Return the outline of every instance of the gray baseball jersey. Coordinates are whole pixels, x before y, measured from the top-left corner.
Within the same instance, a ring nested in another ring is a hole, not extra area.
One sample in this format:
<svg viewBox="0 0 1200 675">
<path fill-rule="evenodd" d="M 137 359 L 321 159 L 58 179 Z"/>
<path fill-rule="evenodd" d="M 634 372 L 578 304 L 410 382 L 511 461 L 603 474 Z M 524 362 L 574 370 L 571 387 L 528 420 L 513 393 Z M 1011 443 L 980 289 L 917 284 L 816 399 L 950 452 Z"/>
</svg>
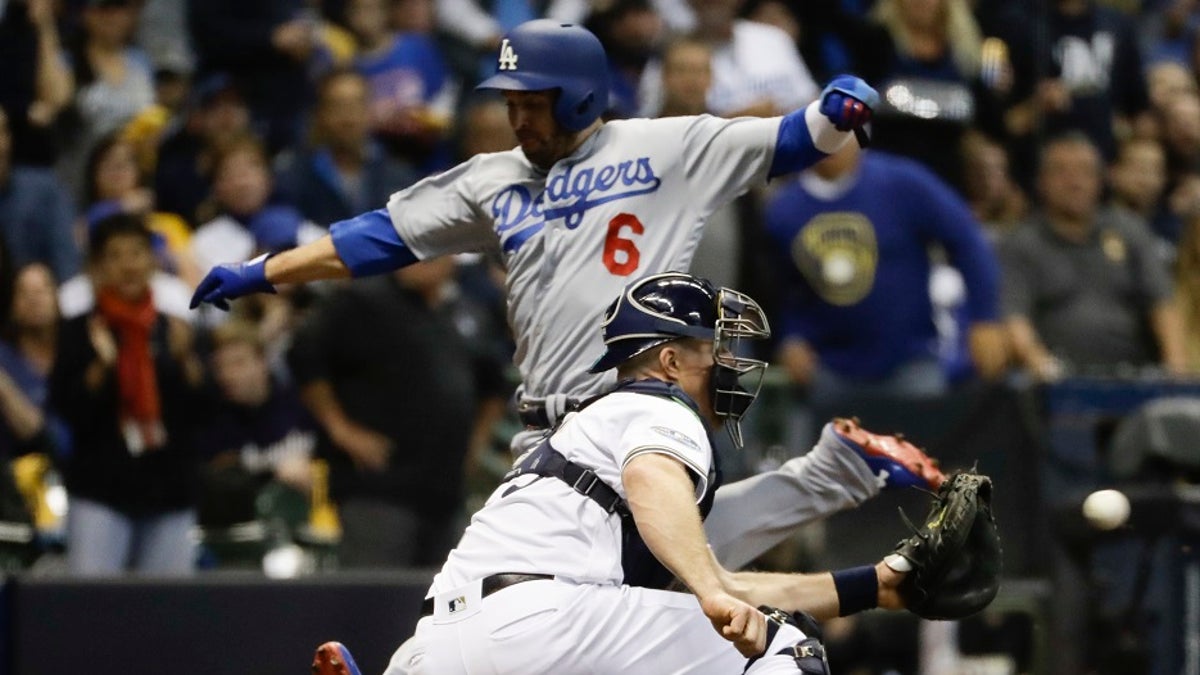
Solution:
<svg viewBox="0 0 1200 675">
<path fill-rule="evenodd" d="M 480 156 L 391 196 L 387 210 L 400 237 L 420 259 L 470 250 L 500 249 L 508 271 L 508 317 L 517 341 L 515 361 L 524 382 L 523 395 L 537 400 L 556 393 L 580 398 L 600 392 L 614 375 L 588 375 L 588 367 L 603 352 L 599 320 L 607 304 L 630 282 L 651 274 L 688 268 L 706 220 L 713 211 L 767 177 L 781 119 L 723 119 L 707 116 L 607 122 L 570 156 L 546 172 L 530 164 L 520 149 Z"/>
</svg>

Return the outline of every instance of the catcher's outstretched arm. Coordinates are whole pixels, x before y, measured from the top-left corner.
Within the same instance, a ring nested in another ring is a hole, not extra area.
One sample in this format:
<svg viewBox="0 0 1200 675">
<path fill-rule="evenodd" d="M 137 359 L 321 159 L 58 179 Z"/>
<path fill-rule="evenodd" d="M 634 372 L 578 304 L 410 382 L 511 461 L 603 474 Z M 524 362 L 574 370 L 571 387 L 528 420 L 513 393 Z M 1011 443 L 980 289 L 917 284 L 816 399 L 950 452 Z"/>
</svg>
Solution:
<svg viewBox="0 0 1200 675">
<path fill-rule="evenodd" d="M 871 568 L 857 568 L 846 571 L 805 574 L 743 572 L 722 574 L 722 581 L 733 595 L 751 604 L 777 607 L 789 611 L 804 611 L 820 621 L 855 613 L 868 608 L 903 609 L 904 605 L 898 590 L 904 576 L 880 562 L 874 565 L 875 597 L 869 602 L 843 597 L 839 591 L 850 595 L 861 588 L 848 588 L 846 583 L 835 583 L 835 575 L 859 576 Z"/>
</svg>

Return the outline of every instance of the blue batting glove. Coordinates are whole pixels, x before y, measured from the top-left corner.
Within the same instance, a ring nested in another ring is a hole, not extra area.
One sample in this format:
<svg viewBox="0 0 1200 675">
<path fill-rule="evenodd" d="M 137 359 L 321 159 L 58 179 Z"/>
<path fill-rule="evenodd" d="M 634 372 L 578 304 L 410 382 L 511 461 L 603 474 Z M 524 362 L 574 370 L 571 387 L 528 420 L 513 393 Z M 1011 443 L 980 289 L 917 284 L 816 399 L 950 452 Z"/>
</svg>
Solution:
<svg viewBox="0 0 1200 675">
<path fill-rule="evenodd" d="M 254 293 L 275 293 L 277 289 L 265 278 L 265 263 L 270 254 L 264 254 L 247 262 L 222 264 L 213 267 L 198 285 L 190 303 L 190 308 L 195 309 L 203 303 L 208 303 L 226 311 L 230 308 L 228 300 L 234 299 Z"/>
<path fill-rule="evenodd" d="M 879 103 L 879 94 L 862 79 L 852 75 L 840 75 L 831 80 L 822 92 L 819 110 L 832 122 L 839 131 L 848 131 L 862 128 L 871 119 L 872 113 Z"/>
</svg>

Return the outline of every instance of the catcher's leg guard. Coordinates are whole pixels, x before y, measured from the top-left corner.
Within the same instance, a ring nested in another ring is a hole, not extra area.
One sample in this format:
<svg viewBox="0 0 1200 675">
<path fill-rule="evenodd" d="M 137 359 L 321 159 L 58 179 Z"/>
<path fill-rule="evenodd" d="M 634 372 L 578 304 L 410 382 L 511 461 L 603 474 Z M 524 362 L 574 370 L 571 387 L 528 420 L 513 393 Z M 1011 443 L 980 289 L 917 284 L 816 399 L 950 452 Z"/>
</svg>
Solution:
<svg viewBox="0 0 1200 675">
<path fill-rule="evenodd" d="M 946 478 L 935 461 L 919 448 L 896 435 L 876 434 L 863 429 L 855 419 L 837 418 L 828 424 L 842 446 L 856 452 L 877 476 L 881 487 L 890 488 L 917 486 L 928 489 L 937 489 Z"/>
<path fill-rule="evenodd" d="M 758 608 L 767 616 L 767 646 L 763 655 L 748 660 L 744 673 L 748 675 L 763 673 L 799 673 L 803 675 L 828 675 L 828 667 L 819 626 L 812 617 L 802 612 L 792 614 L 767 606 Z"/>
<path fill-rule="evenodd" d="M 311 668 L 312 675 L 362 675 L 348 649 L 339 642 L 331 641 L 323 644 L 317 648 Z"/>
</svg>

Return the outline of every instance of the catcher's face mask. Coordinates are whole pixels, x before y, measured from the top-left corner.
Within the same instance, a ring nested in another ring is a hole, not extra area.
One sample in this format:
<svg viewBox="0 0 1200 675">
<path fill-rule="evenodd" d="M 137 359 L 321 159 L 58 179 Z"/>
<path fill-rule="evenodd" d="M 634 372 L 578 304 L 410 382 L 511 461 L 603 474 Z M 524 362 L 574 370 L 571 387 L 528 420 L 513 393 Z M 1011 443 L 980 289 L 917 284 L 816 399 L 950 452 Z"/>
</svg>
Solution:
<svg viewBox="0 0 1200 675">
<path fill-rule="evenodd" d="M 767 338 L 770 334 L 768 323 L 759 304 L 745 294 L 726 288 L 716 288 L 706 280 L 682 272 L 666 272 L 631 284 L 607 309 L 602 328 L 606 351 L 593 365 L 590 372 L 604 372 L 662 343 L 684 338 L 712 341 L 714 364 L 709 377 L 709 387 L 714 413 L 723 420 L 735 445 L 743 446 L 739 421 L 759 392 L 767 363 L 744 355 L 751 353 L 747 341 Z"/>
<path fill-rule="evenodd" d="M 767 365 L 765 361 L 744 356 L 751 352 L 750 340 L 767 339 L 770 335 L 769 324 L 759 304 L 745 294 L 726 288 L 719 288 L 717 300 L 717 317 L 714 334 L 714 365 L 710 380 L 714 413 L 725 419 L 725 425 L 736 447 L 741 448 L 744 444 L 739 422 L 759 393 Z"/>
</svg>

